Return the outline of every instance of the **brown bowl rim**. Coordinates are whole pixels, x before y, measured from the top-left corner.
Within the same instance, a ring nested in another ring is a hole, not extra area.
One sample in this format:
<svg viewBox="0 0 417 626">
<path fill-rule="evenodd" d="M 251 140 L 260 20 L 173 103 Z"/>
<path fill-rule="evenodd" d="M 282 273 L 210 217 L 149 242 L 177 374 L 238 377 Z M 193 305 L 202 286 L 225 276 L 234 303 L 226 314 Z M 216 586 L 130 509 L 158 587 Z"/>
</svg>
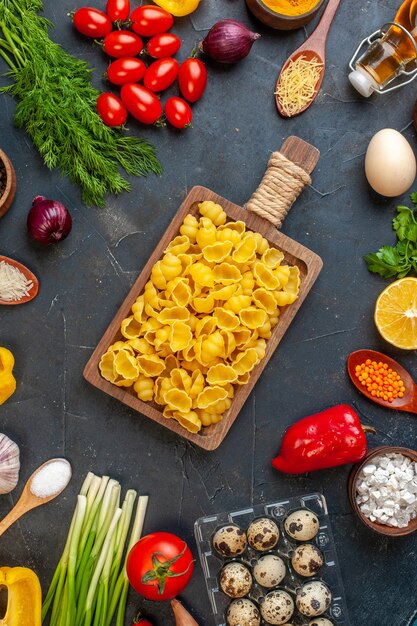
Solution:
<svg viewBox="0 0 417 626">
<path fill-rule="evenodd" d="M 0 147 L 0 160 L 4 165 L 6 173 L 6 185 L 5 189 L 3 193 L 0 197 L 0 218 L 6 213 L 13 201 L 15 193 L 15 189 L 13 192 L 13 186 L 15 186 L 16 181 L 16 177 L 14 168 L 12 163 L 10 159 L 4 151 Z M 9 201 L 9 205 L 5 210 L 1 211 L 7 203 Z"/>
<path fill-rule="evenodd" d="M 271 9 L 261 0 L 254 0 L 255 3 L 266 13 L 272 17 L 279 17 L 277 18 L 291 22 L 310 17 L 314 17 L 314 15 L 321 7 L 327 0 L 318 0 L 314 7 L 307 12 L 301 14 L 295 15 L 289 15 L 280 13 Z"/>
<path fill-rule="evenodd" d="M 393 527 L 373 522 L 361 512 L 356 502 L 356 483 L 357 477 L 361 469 L 373 458 L 385 453 L 400 453 L 417 462 L 417 451 L 409 448 L 397 446 L 379 446 L 379 447 L 371 449 L 362 461 L 354 465 L 349 475 L 348 482 L 348 493 L 351 506 L 354 511 L 363 524 L 376 533 L 387 536 L 405 536 L 417 531 L 417 517 L 410 521 L 407 527 L 403 528 Z"/>
</svg>

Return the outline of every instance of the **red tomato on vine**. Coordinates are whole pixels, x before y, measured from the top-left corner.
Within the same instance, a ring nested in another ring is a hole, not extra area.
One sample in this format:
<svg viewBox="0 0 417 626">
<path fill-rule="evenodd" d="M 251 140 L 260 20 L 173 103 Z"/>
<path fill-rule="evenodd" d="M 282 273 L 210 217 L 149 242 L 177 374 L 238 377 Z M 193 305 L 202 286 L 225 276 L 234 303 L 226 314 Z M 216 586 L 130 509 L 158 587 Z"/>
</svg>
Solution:
<svg viewBox="0 0 417 626">
<path fill-rule="evenodd" d="M 184 589 L 190 580 L 194 569 L 194 560 L 191 552 L 186 543 L 174 534 L 163 532 L 157 532 L 146 536 L 139 540 L 129 553 L 126 567 L 129 580 L 131 584 L 138 593 L 149 600 L 163 600 L 172 599 Z"/>
</svg>

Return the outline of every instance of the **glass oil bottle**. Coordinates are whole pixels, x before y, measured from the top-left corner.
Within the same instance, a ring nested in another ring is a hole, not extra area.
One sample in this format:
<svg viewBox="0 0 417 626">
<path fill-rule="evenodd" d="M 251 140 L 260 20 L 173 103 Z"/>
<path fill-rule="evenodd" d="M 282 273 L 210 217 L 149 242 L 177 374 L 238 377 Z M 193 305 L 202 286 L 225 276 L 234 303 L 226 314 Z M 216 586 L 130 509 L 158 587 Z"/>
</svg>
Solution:
<svg viewBox="0 0 417 626">
<path fill-rule="evenodd" d="M 350 82 L 360 94 L 368 98 L 373 92 L 380 93 L 385 93 L 411 82 L 417 75 L 417 0 L 405 0 L 398 11 L 394 21 L 384 25 L 380 30 L 361 42 L 350 63 L 350 67 L 353 71 L 349 75 Z M 386 86 L 400 76 L 404 75 L 404 80 L 388 88 Z M 363 54 L 359 56 L 362 47 L 366 43 L 370 44 Z"/>
</svg>

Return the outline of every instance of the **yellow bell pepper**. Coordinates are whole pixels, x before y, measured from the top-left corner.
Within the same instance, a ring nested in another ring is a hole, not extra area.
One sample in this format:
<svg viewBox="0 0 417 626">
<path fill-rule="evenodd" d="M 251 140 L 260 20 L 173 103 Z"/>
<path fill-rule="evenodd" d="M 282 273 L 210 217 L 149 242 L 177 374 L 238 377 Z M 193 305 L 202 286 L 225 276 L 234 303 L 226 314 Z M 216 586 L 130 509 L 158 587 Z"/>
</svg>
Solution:
<svg viewBox="0 0 417 626">
<path fill-rule="evenodd" d="M 12 353 L 6 348 L 0 346 L 0 405 L 4 403 L 15 391 L 16 387 L 16 381 L 12 373 L 15 361 Z"/>
<path fill-rule="evenodd" d="M 32 570 L 22 567 L 9 568 L 3 566 L 0 570 L 0 587 L 6 586 L 8 594 L 8 600 L 6 613 L 3 619 L 0 619 L 0 626 L 41 626 L 41 588 L 39 580 L 37 576 Z"/>
<path fill-rule="evenodd" d="M 154 0 L 155 3 L 163 8 L 173 15 L 177 17 L 185 16 L 194 12 L 197 8 L 201 0 Z"/>
</svg>

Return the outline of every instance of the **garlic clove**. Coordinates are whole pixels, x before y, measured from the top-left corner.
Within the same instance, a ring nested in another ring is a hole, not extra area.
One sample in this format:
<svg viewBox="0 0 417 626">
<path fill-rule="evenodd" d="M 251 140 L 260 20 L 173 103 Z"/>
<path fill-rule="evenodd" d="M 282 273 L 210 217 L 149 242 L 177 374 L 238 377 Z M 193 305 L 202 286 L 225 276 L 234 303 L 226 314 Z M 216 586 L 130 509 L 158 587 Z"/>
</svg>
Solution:
<svg viewBox="0 0 417 626">
<path fill-rule="evenodd" d="M 16 487 L 19 478 L 20 462 L 20 451 L 17 444 L 4 434 L 0 434 L 0 494 L 6 494 L 11 492 Z"/>
</svg>

